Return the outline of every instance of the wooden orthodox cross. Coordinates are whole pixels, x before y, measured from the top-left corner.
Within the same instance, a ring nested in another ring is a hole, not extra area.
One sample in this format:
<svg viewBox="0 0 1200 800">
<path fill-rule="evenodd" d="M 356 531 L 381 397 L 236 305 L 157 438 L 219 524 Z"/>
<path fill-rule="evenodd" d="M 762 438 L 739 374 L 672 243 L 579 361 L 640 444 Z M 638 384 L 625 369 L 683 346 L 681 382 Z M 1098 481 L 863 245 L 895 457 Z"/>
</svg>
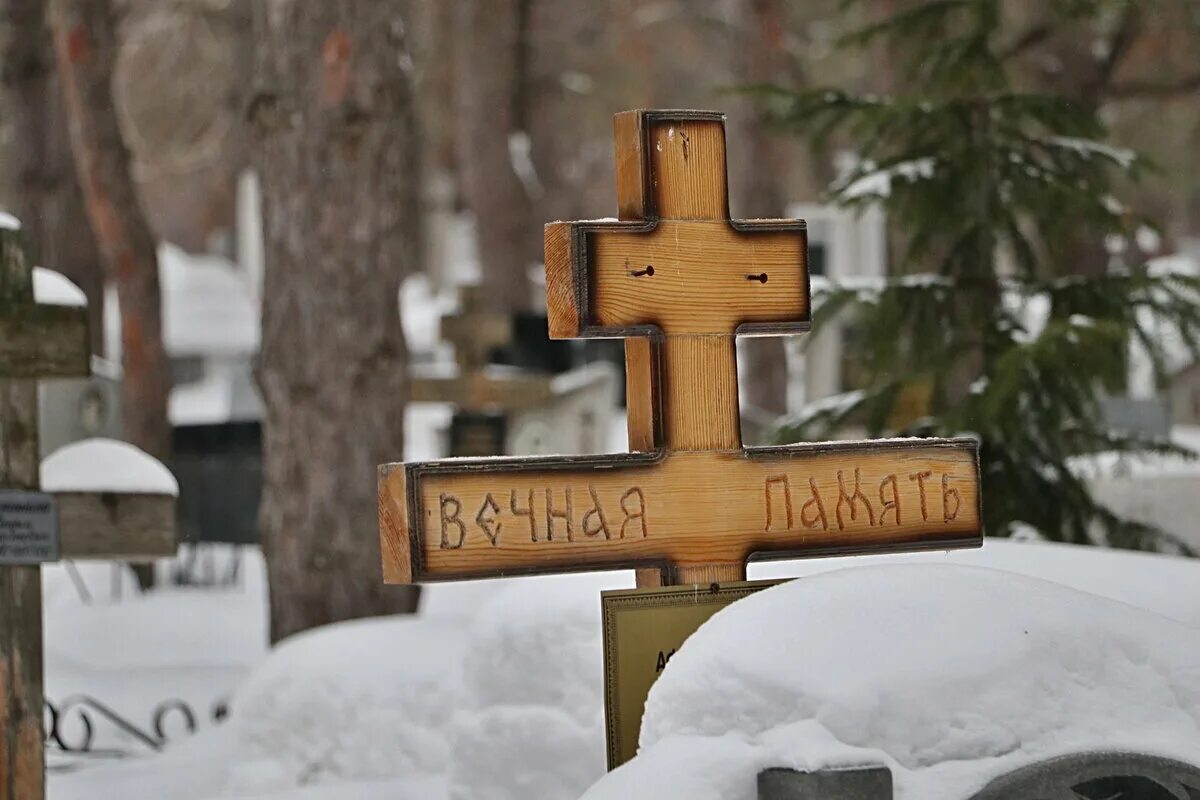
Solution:
<svg viewBox="0 0 1200 800">
<path fill-rule="evenodd" d="M 417 376 L 411 382 L 412 400 L 419 402 L 450 402 L 457 406 L 451 428 L 451 455 L 499 455 L 504 449 L 505 419 L 501 413 L 544 406 L 553 403 L 552 376 L 532 374 L 490 375 L 485 370 L 491 350 L 511 342 L 513 334 L 513 317 L 485 309 L 478 286 L 464 286 L 460 288 L 461 306 L 459 313 L 441 319 L 441 337 L 454 344 L 458 374 L 453 376 Z"/>
<path fill-rule="evenodd" d="M 86 313 L 83 308 L 38 304 L 34 297 L 31 271 L 23 250 L 19 229 L 7 214 L 0 218 L 0 491 L 0 502 L 0 530 L 7 546 L 0 554 L 0 800 L 40 800 L 44 795 L 41 575 L 37 562 L 61 558 L 150 557 L 175 553 L 173 502 L 156 495 L 123 496 L 74 492 L 51 499 L 39 492 L 38 414 L 36 378 L 84 376 L 91 372 Z M 14 533 L 32 544 L 7 548 Z"/>
<path fill-rule="evenodd" d="M 615 116 L 619 221 L 550 223 L 544 230 L 550 336 L 626 338 L 630 453 L 614 455 L 471 459 L 384 465 L 380 468 L 379 517 L 385 580 L 396 583 L 617 568 L 638 568 L 638 584 L 744 581 L 747 559 L 978 546 L 982 541 L 976 443 L 969 439 L 910 439 L 743 448 L 740 441 L 735 334 L 789 334 L 808 330 L 810 318 L 805 225 L 799 220 L 731 220 L 728 213 L 723 115 L 690 111 L 630 111 Z"/>
</svg>

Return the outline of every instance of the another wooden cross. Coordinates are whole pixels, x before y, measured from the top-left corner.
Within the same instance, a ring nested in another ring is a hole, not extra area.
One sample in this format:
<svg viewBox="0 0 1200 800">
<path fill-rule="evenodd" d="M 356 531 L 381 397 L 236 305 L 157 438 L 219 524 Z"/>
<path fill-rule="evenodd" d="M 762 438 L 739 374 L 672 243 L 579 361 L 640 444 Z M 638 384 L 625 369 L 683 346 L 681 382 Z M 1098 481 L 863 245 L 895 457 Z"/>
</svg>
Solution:
<svg viewBox="0 0 1200 800">
<path fill-rule="evenodd" d="M 0 489 L 36 492 L 39 485 L 38 415 L 36 378 L 89 375 L 90 359 L 86 314 L 83 308 L 37 304 L 33 295 L 32 272 L 26 260 L 18 226 L 6 215 L 0 215 Z M 40 800 L 44 794 L 44 763 L 41 575 L 38 564 L 13 565 L 0 556 L 0 800 Z M 158 495 L 89 494 L 73 492 L 56 496 L 59 529 L 58 556 L 62 558 L 146 558 L 175 553 L 174 504 Z"/>
<path fill-rule="evenodd" d="M 549 323 L 552 338 L 625 337 L 630 454 L 565 457 L 466 459 L 381 466 L 379 516 L 385 580 L 396 583 L 617 568 L 639 568 L 638 584 L 743 581 L 748 557 L 773 558 L 977 546 L 982 542 L 976 442 L 969 439 L 910 439 L 743 448 L 740 439 L 735 334 L 789 334 L 808 330 L 810 317 L 804 222 L 797 220 L 731 220 L 728 213 L 723 115 L 709 111 L 631 111 L 615 116 L 619 222 L 552 222 L 544 230 Z"/>
<path fill-rule="evenodd" d="M 411 400 L 418 402 L 449 402 L 457 406 L 452 431 L 456 424 L 469 433 L 473 427 L 479 433 L 480 423 L 495 419 L 495 414 L 545 406 L 553 402 L 552 376 L 524 373 L 496 375 L 485 371 L 491 350 L 511 342 L 513 334 L 512 316 L 488 310 L 480 295 L 481 286 L 465 286 L 460 288 L 461 308 L 457 314 L 444 316 L 441 321 L 442 338 L 454 344 L 458 373 L 452 376 L 429 376 L 417 374 L 411 382 Z M 484 449 L 494 449 L 497 444 L 493 435 L 482 435 Z M 451 452 L 455 455 L 477 454 L 472 452 Z"/>
</svg>

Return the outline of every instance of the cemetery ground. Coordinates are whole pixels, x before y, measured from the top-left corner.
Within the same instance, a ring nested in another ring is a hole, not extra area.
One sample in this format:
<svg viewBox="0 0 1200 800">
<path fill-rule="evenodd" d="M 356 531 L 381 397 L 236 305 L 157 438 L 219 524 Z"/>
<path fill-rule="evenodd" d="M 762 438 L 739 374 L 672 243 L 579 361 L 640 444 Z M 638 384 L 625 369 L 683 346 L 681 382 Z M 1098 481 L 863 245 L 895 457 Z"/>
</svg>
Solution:
<svg viewBox="0 0 1200 800">
<path fill-rule="evenodd" d="M 208 800 L 347 800 L 351 798 L 576 798 L 599 780 L 589 797 L 751 798 L 754 773 L 763 766 L 818 767 L 847 758 L 891 765 L 900 798 L 969 797 L 971 787 L 1026 760 L 1101 743 L 1132 745 L 1169 755 L 1196 746 L 1200 697 L 1200 565 L 1184 559 L 1041 543 L 990 541 L 981 550 L 751 564 L 750 578 L 812 576 L 736 604 L 707 623 L 669 663 L 648 705 L 643 755 L 605 779 L 598 590 L 629 587 L 631 571 L 430 585 L 420 615 L 339 624 L 305 633 L 267 652 L 262 560 L 249 551 L 239 588 L 161 589 L 111 602 L 107 565 L 92 565 L 83 573 L 95 596 L 84 606 L 61 566 L 46 568 L 47 697 L 89 692 L 140 722 L 168 695 L 187 700 L 199 713 L 199 733 L 185 736 L 178 718 L 164 722 L 171 742 L 157 754 L 97 719 L 97 745 L 129 753 L 124 757 L 72 757 L 50 750 L 48 796 L 54 800 L 93 798 Z M 206 715 L 215 702 L 229 699 L 230 716 L 218 725 Z M 64 720 L 64 736 L 78 735 L 78 720 Z M 954 663 L 955 678 L 928 665 Z"/>
<path fill-rule="evenodd" d="M 1114 678 L 1069 661 L 1072 650 L 1084 660 L 1132 628 L 1151 652 L 1200 643 L 1200 563 L 1169 557 L 1040 543 L 989 540 L 981 550 L 751 563 L 749 579 L 829 575 L 779 604 L 731 607 L 696 634 L 694 660 L 672 657 L 663 673 L 662 697 L 705 691 L 714 714 L 707 721 L 667 713 L 654 695 L 649 721 L 657 744 L 642 757 L 606 778 L 599 590 L 626 588 L 634 583 L 631 571 L 428 585 L 417 617 L 334 624 L 267 649 L 265 571 L 256 549 L 245 550 L 241 584 L 223 588 L 156 588 L 136 595 L 127 575 L 120 601 L 110 599 L 114 565 L 87 565 L 81 577 L 92 588 L 92 603 L 84 604 L 62 565 L 45 568 L 47 695 L 53 701 L 89 693 L 146 727 L 156 705 L 171 696 L 186 701 L 197 712 L 198 733 L 188 736 L 178 715 L 164 720 L 169 742 L 159 754 L 105 722 L 96 719 L 96 747 L 125 753 L 121 756 L 74 756 L 50 750 L 47 795 L 51 800 L 451 800 L 451 798 L 577 798 L 598 782 L 589 797 L 751 797 L 754 771 L 768 763 L 819 767 L 821 756 L 872 758 L 895 767 L 899 798 L 933 797 L 931 779 L 958 790 L 1037 754 L 1022 750 L 994 759 L 988 748 L 1009 745 L 994 733 L 1012 722 L 1000 711 L 1047 711 L 1026 721 L 1021 735 L 1046 746 L 1068 748 L 1122 731 L 1113 715 L 1144 710 L 1149 720 L 1195 716 L 1196 695 L 1166 695 L 1151 669 L 1115 683 L 1120 691 L 1110 703 L 1082 693 L 1065 710 L 1025 691 L 1057 681 L 1073 686 L 1088 676 L 1110 688 Z M 769 702 L 754 663 L 725 665 L 728 681 L 719 687 L 696 682 L 715 644 L 731 634 L 721 620 L 745 607 L 735 626 L 773 638 L 781 649 L 769 651 L 773 671 L 801 682 L 824 669 L 839 678 L 815 684 L 828 701 L 842 691 L 862 702 L 799 721 L 764 713 L 758 731 L 739 727 L 748 720 L 736 711 L 744 699 Z M 986 612 L 972 596 L 980 583 L 1010 582 L 1026 608 L 1062 607 L 1065 590 L 1020 575 L 1097 595 L 1067 596 L 1083 612 L 1044 623 L 1017 613 Z M 920 724 L 922 752 L 867 750 L 842 741 L 869 702 L 881 732 Z M 432 458 L 440 445 L 429 432 L 446 423 L 449 405 L 413 405 L 408 411 L 407 459 Z M 1024 652 L 1021 668 L 999 658 L 1004 649 L 990 637 L 1007 624 L 1042 632 L 1041 646 Z M 908 611 L 936 619 L 937 609 L 956 609 L 965 629 L 978 629 L 983 637 L 949 636 L 943 627 L 895 625 Z M 1005 571 L 1009 576 L 964 573 L 929 579 L 915 565 L 966 565 Z M 963 666 L 964 683 L 939 700 L 945 691 L 944 670 L 929 670 L 929 661 L 953 656 Z M 992 699 L 958 720 L 944 713 L 974 690 Z M 605 450 L 625 449 L 624 419 L 615 419 Z M 673 731 L 705 734 L 704 724 L 728 724 L 730 736 L 672 735 Z M 788 648 L 810 640 L 827 654 L 811 664 L 811 656 Z M 939 770 L 904 765 L 937 761 L 936 755 L 959 755 Z M 63 719 L 63 737 L 78 742 L 79 719 Z M 1164 477 L 1197 470 L 1194 464 L 1163 464 Z M 209 713 L 218 703 L 229 707 L 228 718 L 214 723 Z M 1061 627 L 1087 619 L 1082 634 Z M 1176 685 L 1197 688 L 1194 672 Z M 1162 744 L 1161 737 L 1142 737 L 1142 744 Z"/>
</svg>

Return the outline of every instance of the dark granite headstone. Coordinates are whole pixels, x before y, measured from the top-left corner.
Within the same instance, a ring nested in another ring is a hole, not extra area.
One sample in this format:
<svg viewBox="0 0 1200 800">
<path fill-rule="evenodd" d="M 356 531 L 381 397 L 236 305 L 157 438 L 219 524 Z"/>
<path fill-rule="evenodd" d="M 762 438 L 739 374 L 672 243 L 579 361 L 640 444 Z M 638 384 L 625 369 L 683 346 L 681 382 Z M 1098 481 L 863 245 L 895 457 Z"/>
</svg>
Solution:
<svg viewBox="0 0 1200 800">
<path fill-rule="evenodd" d="M 758 800 L 892 800 L 893 794 L 892 775 L 887 767 L 874 765 L 864 767 L 803 772 L 785 768 L 771 768 L 758 773 Z"/>
</svg>

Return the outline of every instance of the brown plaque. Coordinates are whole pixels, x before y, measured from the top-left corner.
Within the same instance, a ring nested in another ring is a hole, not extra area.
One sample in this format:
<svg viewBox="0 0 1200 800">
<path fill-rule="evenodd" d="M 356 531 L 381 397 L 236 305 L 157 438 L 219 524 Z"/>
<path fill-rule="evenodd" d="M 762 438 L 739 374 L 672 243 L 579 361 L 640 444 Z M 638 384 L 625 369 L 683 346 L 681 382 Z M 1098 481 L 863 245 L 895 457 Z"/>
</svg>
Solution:
<svg viewBox="0 0 1200 800">
<path fill-rule="evenodd" d="M 679 586 L 602 592 L 603 641 L 605 664 L 605 709 L 608 767 L 611 771 L 636 755 L 644 705 L 650 689 L 671 658 L 693 632 L 719 610 L 750 594 L 783 582 L 778 579 L 744 582 L 713 583 L 708 586 Z"/>
</svg>

